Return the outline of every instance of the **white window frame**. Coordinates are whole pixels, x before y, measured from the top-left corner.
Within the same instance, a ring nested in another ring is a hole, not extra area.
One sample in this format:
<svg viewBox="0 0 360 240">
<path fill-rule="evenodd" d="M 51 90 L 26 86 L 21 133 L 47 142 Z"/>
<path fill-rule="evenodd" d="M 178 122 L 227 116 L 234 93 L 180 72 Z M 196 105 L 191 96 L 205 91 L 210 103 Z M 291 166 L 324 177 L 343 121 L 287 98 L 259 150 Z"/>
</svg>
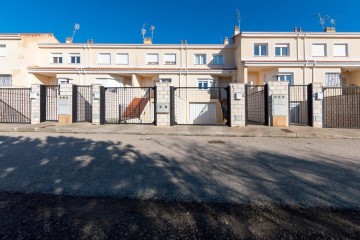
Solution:
<svg viewBox="0 0 360 240">
<path fill-rule="evenodd" d="M 97 61 L 99 65 L 110 65 L 111 63 L 111 53 L 98 53 L 97 60 L 99 61 Z M 109 60 L 108 58 L 109 61 L 107 62 L 103 61 L 105 62 L 100 61 L 101 59 L 100 55 L 101 56 L 108 56 Z"/>
<path fill-rule="evenodd" d="M 288 56 L 290 55 L 289 48 L 289 44 L 282 44 L 278 43 L 280 44 L 275 44 L 275 56 L 278 57 L 283 57 Z M 276 49 L 278 48 L 280 49 L 280 53 L 278 56 L 276 53 Z M 284 55 L 284 50 L 282 49 L 286 49 L 287 51 L 286 55 L 285 53 Z"/>
<path fill-rule="evenodd" d="M 216 80 L 204 78 L 200 78 L 198 79 L 197 80 L 197 88 L 200 89 L 207 90 L 208 88 L 215 87 L 216 82 L 214 81 Z M 204 86 L 206 83 L 206 87 Z"/>
<path fill-rule="evenodd" d="M 159 81 L 161 83 L 172 83 L 172 79 L 170 78 L 160 78 Z"/>
<path fill-rule="evenodd" d="M 333 56 L 336 57 L 348 57 L 348 44 L 342 43 L 335 43 L 333 46 Z M 337 49 L 336 51 L 336 46 L 345 46 L 345 50 L 344 54 L 338 54 L 340 55 L 336 54 Z"/>
<path fill-rule="evenodd" d="M 146 60 L 146 64 L 149 65 L 158 65 L 159 63 L 159 54 L 157 53 L 147 53 L 145 57 Z M 150 58 L 149 60 L 150 56 L 156 56 L 156 61 L 152 61 Z"/>
<path fill-rule="evenodd" d="M 6 57 L 6 44 L 0 44 L 0 57 Z"/>
<path fill-rule="evenodd" d="M 215 65 L 224 65 L 224 55 L 222 54 L 214 54 L 212 55 L 213 57 L 212 64 Z M 221 58 L 221 62 L 220 60 Z"/>
<path fill-rule="evenodd" d="M 61 53 L 51 53 L 50 56 L 50 63 L 53 64 L 62 64 L 63 62 L 63 54 Z M 56 58 L 56 62 L 55 60 Z"/>
<path fill-rule="evenodd" d="M 68 61 L 69 59 L 69 64 L 80 64 L 81 62 L 81 58 L 80 53 L 71 53 L 70 52 L 69 57 Z M 76 59 L 75 60 L 75 62 L 72 62 L 72 58 Z"/>
<path fill-rule="evenodd" d="M 264 57 L 268 56 L 268 44 L 266 43 L 254 43 L 254 50 L 253 52 L 254 56 L 259 57 Z M 266 50 L 265 48 L 265 53 L 263 53 L 261 46 L 265 46 Z M 260 48 L 258 50 L 259 54 L 257 56 L 256 53 L 256 48 Z"/>
<path fill-rule="evenodd" d="M 174 53 L 168 53 L 164 54 L 164 65 L 176 65 L 176 54 Z M 168 56 L 169 58 L 170 56 L 174 56 L 170 58 L 174 58 L 173 62 L 172 60 L 169 60 Z"/>
<path fill-rule="evenodd" d="M 12 75 L 10 74 L 0 74 L 0 87 L 5 87 L 12 86 Z M 4 84 L 6 83 L 6 79 L 4 78 L 9 77 L 9 80 L 10 84 Z"/>
<path fill-rule="evenodd" d="M 335 72 L 327 72 L 325 73 L 324 86 L 327 87 L 341 87 L 342 85 L 342 80 L 341 73 Z M 332 75 L 333 77 L 338 76 L 338 77 L 337 81 L 336 79 L 330 80 L 332 81 L 336 81 L 339 83 L 337 84 L 327 84 L 330 82 L 327 82 L 328 76 L 329 76 Z"/>
<path fill-rule="evenodd" d="M 327 44 L 325 43 L 313 43 L 312 46 L 312 57 L 326 57 L 327 55 Z M 323 51 L 324 53 L 322 54 L 316 53 L 314 47 L 317 46 L 323 46 Z"/>
<path fill-rule="evenodd" d="M 294 74 L 292 73 L 278 73 L 277 76 L 277 81 L 284 81 L 286 80 L 281 80 L 281 77 L 286 76 L 290 76 L 291 78 L 289 82 L 289 85 L 293 85 L 294 83 Z"/>
<path fill-rule="evenodd" d="M 129 65 L 129 54 L 127 53 L 116 53 L 116 57 L 115 62 L 117 65 Z M 120 56 L 126 56 L 126 58 L 122 58 L 127 60 L 125 61 L 119 61 L 122 60 L 117 57 Z"/>
<path fill-rule="evenodd" d="M 206 65 L 206 54 L 194 54 L 194 65 Z"/>
</svg>

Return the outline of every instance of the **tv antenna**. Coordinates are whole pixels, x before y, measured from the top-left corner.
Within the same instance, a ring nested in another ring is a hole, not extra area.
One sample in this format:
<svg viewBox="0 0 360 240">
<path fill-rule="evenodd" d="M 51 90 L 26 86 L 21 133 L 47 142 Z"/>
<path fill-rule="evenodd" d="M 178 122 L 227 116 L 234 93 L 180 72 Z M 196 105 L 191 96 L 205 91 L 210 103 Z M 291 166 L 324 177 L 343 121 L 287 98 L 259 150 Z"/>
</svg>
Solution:
<svg viewBox="0 0 360 240">
<path fill-rule="evenodd" d="M 321 25 L 323 30 L 325 29 L 325 22 L 326 16 L 324 17 L 322 17 L 320 13 L 318 13 L 314 16 L 317 16 L 319 19 L 319 21 Z"/>
<path fill-rule="evenodd" d="M 330 24 L 333 26 L 331 27 L 335 27 L 336 23 L 335 19 L 330 19 Z"/>
<path fill-rule="evenodd" d="M 238 9 L 236 9 L 237 17 L 237 21 L 239 29 L 240 28 L 241 18 L 240 14 L 240 10 Z"/>
<path fill-rule="evenodd" d="M 150 30 L 152 38 L 153 39 L 154 32 L 155 28 L 155 26 L 151 25 L 150 28 Z"/>
<path fill-rule="evenodd" d="M 73 43 L 73 41 L 76 31 L 80 29 L 80 24 L 76 23 L 75 22 L 73 33 L 71 40 Z"/>
<path fill-rule="evenodd" d="M 145 28 L 146 24 L 145 22 L 143 25 L 143 28 L 141 29 L 141 33 L 143 37 L 143 40 L 145 38 L 146 30 Z"/>
</svg>

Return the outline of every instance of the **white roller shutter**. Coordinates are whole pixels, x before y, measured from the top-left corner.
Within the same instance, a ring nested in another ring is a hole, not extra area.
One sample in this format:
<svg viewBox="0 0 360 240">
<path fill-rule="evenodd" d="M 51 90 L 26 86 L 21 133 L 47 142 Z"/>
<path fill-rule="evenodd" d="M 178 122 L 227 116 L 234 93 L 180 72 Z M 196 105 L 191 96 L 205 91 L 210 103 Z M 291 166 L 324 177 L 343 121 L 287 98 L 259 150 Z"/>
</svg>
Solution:
<svg viewBox="0 0 360 240">
<path fill-rule="evenodd" d="M 326 56 L 326 44 L 313 44 L 312 47 L 312 56 Z"/>
<path fill-rule="evenodd" d="M 6 55 L 6 45 L 0 45 L 0 57 L 5 57 Z"/>
<path fill-rule="evenodd" d="M 164 57 L 164 63 L 167 64 L 176 64 L 176 54 L 165 54 Z"/>
<path fill-rule="evenodd" d="M 149 64 L 158 64 L 159 60 L 158 62 L 158 54 L 146 54 L 146 63 Z"/>
<path fill-rule="evenodd" d="M 333 55 L 336 56 L 341 56 L 339 57 L 344 56 L 342 57 L 347 56 L 347 45 L 345 44 L 335 44 L 333 47 Z"/>
<path fill-rule="evenodd" d="M 101 64 L 110 64 L 111 62 L 111 54 L 109 53 L 99 53 L 98 56 L 98 63 Z"/>
<path fill-rule="evenodd" d="M 129 55 L 126 53 L 118 53 L 116 56 L 116 64 L 127 65 L 129 64 Z"/>
</svg>

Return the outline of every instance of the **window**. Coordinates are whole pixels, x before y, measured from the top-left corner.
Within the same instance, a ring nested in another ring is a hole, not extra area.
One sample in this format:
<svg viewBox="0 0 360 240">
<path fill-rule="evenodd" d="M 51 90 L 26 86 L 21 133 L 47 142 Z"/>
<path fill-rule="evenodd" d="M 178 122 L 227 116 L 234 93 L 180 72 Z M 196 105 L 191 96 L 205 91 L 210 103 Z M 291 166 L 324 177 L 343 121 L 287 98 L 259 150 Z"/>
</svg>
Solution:
<svg viewBox="0 0 360 240">
<path fill-rule="evenodd" d="M 72 54 L 70 54 L 69 59 L 69 63 L 76 64 L 80 64 L 80 54 L 76 53 Z"/>
<path fill-rule="evenodd" d="M 56 64 L 61 64 L 63 59 L 62 54 L 60 53 L 52 53 L 51 56 L 51 63 Z"/>
<path fill-rule="evenodd" d="M 267 56 L 267 44 L 254 44 L 254 56 Z"/>
<path fill-rule="evenodd" d="M 333 55 L 339 57 L 346 57 L 348 54 L 348 45 L 346 44 L 334 44 L 333 49 Z"/>
<path fill-rule="evenodd" d="M 0 86 L 11 86 L 12 84 L 12 76 L 10 75 L 0 75 Z"/>
<path fill-rule="evenodd" d="M 128 65 L 129 63 L 129 57 L 128 53 L 117 53 L 116 56 L 116 64 L 124 65 Z"/>
<path fill-rule="evenodd" d="M 6 45 L 0 45 L 0 57 L 5 57 L 6 55 Z"/>
<path fill-rule="evenodd" d="M 289 44 L 275 44 L 275 56 L 289 56 Z"/>
<path fill-rule="evenodd" d="M 170 78 L 160 78 L 159 82 L 162 83 L 171 83 L 172 81 L 172 79 Z"/>
<path fill-rule="evenodd" d="M 176 54 L 164 54 L 164 64 L 171 65 L 175 65 L 176 63 Z"/>
<path fill-rule="evenodd" d="M 198 65 L 202 65 L 206 64 L 206 54 L 195 54 L 194 64 Z"/>
<path fill-rule="evenodd" d="M 325 87 L 337 87 L 341 86 L 341 77 L 340 73 L 325 73 Z"/>
<path fill-rule="evenodd" d="M 326 44 L 313 44 L 312 47 L 312 55 L 313 57 L 317 57 L 326 56 Z"/>
<path fill-rule="evenodd" d="M 288 81 L 289 83 L 289 85 L 293 85 L 293 74 L 289 73 L 281 73 L 277 75 L 277 80 L 280 81 Z"/>
<path fill-rule="evenodd" d="M 224 56 L 222 55 L 217 54 L 213 54 L 213 59 L 212 64 L 217 65 L 223 65 L 224 63 Z"/>
<path fill-rule="evenodd" d="M 210 87 L 214 87 L 214 81 L 211 79 L 198 79 L 197 86 L 198 84 L 198 89 L 208 89 Z"/>
<path fill-rule="evenodd" d="M 146 54 L 146 64 L 151 65 L 155 65 L 159 64 L 159 58 L 158 54 L 152 53 L 150 54 Z"/>
<path fill-rule="evenodd" d="M 98 64 L 111 64 L 111 54 L 109 53 L 99 53 L 98 56 Z"/>
</svg>

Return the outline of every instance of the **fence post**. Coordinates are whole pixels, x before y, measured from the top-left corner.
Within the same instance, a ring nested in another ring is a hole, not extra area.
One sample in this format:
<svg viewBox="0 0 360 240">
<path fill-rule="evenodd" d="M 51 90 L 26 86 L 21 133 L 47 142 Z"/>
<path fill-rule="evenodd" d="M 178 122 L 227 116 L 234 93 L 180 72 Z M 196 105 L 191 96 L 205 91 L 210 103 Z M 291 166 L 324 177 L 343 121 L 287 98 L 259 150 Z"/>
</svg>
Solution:
<svg viewBox="0 0 360 240">
<path fill-rule="evenodd" d="M 230 83 L 229 86 L 229 93 L 228 97 L 229 101 L 229 105 L 228 110 L 230 115 L 229 124 L 230 127 L 234 127 L 245 126 L 246 122 L 246 108 L 245 104 L 246 98 L 245 91 L 246 93 L 246 85 L 241 83 Z"/>
<path fill-rule="evenodd" d="M 72 123 L 73 119 L 72 117 L 73 109 L 73 85 L 69 83 L 61 83 L 59 87 L 58 104 L 58 115 L 59 123 Z"/>
<path fill-rule="evenodd" d="M 103 99 L 102 100 L 101 86 L 100 84 L 94 84 L 92 85 L 92 89 L 93 97 L 92 95 L 93 100 L 92 111 L 92 123 L 98 125 L 99 125 L 102 123 L 101 118 L 102 120 L 101 113 L 101 102 Z"/>
<path fill-rule="evenodd" d="M 323 128 L 323 99 L 316 99 L 315 95 L 317 94 L 315 93 L 319 93 L 323 92 L 322 84 L 320 83 L 313 83 L 312 85 L 312 89 L 313 97 L 312 95 L 313 108 L 312 106 L 313 114 L 313 119 L 312 124 L 313 122 L 313 127 L 319 128 Z"/>
<path fill-rule="evenodd" d="M 156 126 L 170 126 L 170 87 L 168 83 L 158 83 L 156 84 L 157 90 L 156 98 L 157 97 L 156 101 L 158 106 L 154 107 L 157 108 L 160 104 L 163 110 L 164 109 L 163 111 L 158 111 L 156 110 L 156 116 L 157 122 Z"/>
<path fill-rule="evenodd" d="M 31 101 L 31 124 L 36 124 L 40 123 L 41 119 L 40 118 L 41 113 L 40 104 L 41 97 L 40 95 L 40 91 L 41 85 L 37 84 L 32 84 L 31 87 L 30 97 Z"/>
</svg>

